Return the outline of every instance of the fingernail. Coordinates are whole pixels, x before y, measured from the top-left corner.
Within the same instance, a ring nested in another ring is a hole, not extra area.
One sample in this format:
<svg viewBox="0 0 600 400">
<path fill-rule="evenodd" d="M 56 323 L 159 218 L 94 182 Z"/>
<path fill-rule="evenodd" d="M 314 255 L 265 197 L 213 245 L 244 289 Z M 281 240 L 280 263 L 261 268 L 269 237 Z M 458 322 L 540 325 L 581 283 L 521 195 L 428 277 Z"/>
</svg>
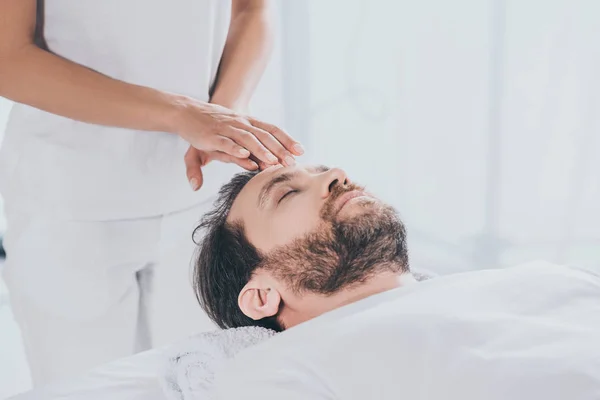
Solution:
<svg viewBox="0 0 600 400">
<path fill-rule="evenodd" d="M 284 160 L 288 166 L 292 166 L 296 164 L 295 159 L 289 155 L 285 157 Z"/>
<path fill-rule="evenodd" d="M 294 150 L 301 155 L 304 154 L 304 150 L 303 146 L 297 143 L 293 147 Z"/>
<path fill-rule="evenodd" d="M 259 167 L 258 164 L 254 163 L 256 162 L 251 162 L 250 164 L 251 168 L 256 169 L 260 168 Z"/>
<path fill-rule="evenodd" d="M 191 187 L 193 191 L 196 191 L 198 188 L 199 184 L 197 179 L 196 178 L 192 178 L 189 182 Z"/>
<path fill-rule="evenodd" d="M 268 153 L 267 158 L 270 162 L 274 162 L 273 163 L 278 161 L 277 156 L 276 158 L 273 154 L 269 154 Z"/>
<path fill-rule="evenodd" d="M 238 153 L 243 156 L 246 157 L 247 157 L 251 154 L 250 153 L 247 149 L 242 148 L 238 150 Z"/>
</svg>

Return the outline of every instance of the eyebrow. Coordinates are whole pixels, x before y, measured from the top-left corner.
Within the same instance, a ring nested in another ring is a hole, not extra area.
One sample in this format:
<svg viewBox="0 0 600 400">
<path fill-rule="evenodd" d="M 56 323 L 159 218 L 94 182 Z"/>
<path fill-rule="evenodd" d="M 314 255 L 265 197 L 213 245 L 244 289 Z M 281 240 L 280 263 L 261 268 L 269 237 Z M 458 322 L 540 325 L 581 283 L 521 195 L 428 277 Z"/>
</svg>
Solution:
<svg viewBox="0 0 600 400">
<path fill-rule="evenodd" d="M 298 171 L 294 171 L 281 174 L 271 179 L 268 183 L 264 185 L 258 197 L 258 202 L 257 204 L 259 208 L 264 208 L 266 202 L 269 196 L 274 189 L 279 185 L 285 182 L 289 182 L 298 175 Z M 319 165 L 314 167 L 308 167 L 307 170 L 314 173 L 320 173 L 327 172 L 330 168 L 323 165 Z"/>
<path fill-rule="evenodd" d="M 273 178 L 266 184 L 262 188 L 258 198 L 258 207 L 263 208 L 270 194 L 276 187 L 282 183 L 291 181 L 297 174 L 297 172 L 288 172 L 279 175 Z"/>
</svg>

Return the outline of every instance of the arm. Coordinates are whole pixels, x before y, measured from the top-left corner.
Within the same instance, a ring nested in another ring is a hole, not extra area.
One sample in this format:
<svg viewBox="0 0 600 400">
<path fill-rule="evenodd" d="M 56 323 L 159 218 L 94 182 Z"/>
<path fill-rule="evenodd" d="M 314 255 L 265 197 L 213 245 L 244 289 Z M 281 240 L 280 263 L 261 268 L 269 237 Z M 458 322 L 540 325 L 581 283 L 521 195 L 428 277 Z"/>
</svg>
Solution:
<svg viewBox="0 0 600 400">
<path fill-rule="evenodd" d="M 270 149 L 278 156 L 283 156 L 283 152 L 275 146 L 272 150 L 268 143 L 263 144 L 261 138 L 266 136 L 264 130 L 255 126 L 262 123 L 248 117 L 243 117 L 225 108 L 198 101 L 187 97 L 130 84 L 108 77 L 36 47 L 33 41 L 36 19 L 36 0 L 0 0 L 0 96 L 41 109 L 48 112 L 83 122 L 147 131 L 160 131 L 178 134 L 197 148 L 209 151 L 220 151 L 242 159 L 249 156 L 248 150 L 259 159 L 270 162 Z M 280 135 L 286 146 L 292 147 L 295 142 L 278 130 L 274 135 Z"/>
<path fill-rule="evenodd" d="M 108 77 L 41 49 L 34 45 L 33 36 L 36 20 L 36 0 L 0 0 L 0 91 L 0 95 L 16 102 L 24 103 L 51 113 L 88 123 L 151 131 L 174 131 L 173 121 L 178 104 L 183 100 L 176 96 L 148 88 L 125 83 Z"/>
<path fill-rule="evenodd" d="M 219 70 L 218 78 L 216 83 L 211 101 L 233 109 L 245 111 L 252 95 L 264 71 L 270 56 L 273 45 L 272 13 L 270 0 L 233 0 L 230 27 Z"/>
<path fill-rule="evenodd" d="M 233 0 L 230 27 L 225 47 L 219 68 L 218 76 L 211 99 L 212 102 L 243 113 L 247 111 L 249 101 L 264 71 L 273 47 L 273 35 L 271 2 L 267 0 Z M 201 168 L 213 159 L 228 162 L 235 162 L 244 168 L 251 169 L 230 158 L 223 158 L 223 154 L 213 153 L 209 155 L 190 148 L 185 158 L 188 179 L 193 189 L 197 190 L 201 187 L 203 180 Z M 288 148 L 290 152 L 280 148 L 279 158 L 284 165 L 294 165 L 293 155 L 301 155 L 304 151 L 302 147 Z M 278 144 L 273 136 L 265 137 L 263 143 L 270 143 L 269 148 L 277 148 Z M 266 131 L 275 132 L 278 128 L 270 124 L 262 123 L 258 126 Z M 268 165 L 254 158 L 263 170 Z"/>
</svg>

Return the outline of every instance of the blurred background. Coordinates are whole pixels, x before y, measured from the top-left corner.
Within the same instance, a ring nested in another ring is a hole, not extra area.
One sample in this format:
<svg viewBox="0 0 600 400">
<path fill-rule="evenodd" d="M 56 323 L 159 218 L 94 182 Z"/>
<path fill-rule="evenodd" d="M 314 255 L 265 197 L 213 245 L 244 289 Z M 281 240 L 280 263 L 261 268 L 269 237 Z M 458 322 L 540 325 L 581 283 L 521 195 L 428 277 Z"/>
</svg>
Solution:
<svg viewBox="0 0 600 400">
<path fill-rule="evenodd" d="M 253 103 L 254 114 L 283 126 L 306 145 L 308 152 L 301 160 L 340 167 L 399 210 L 408 228 L 412 266 L 443 274 L 473 269 L 502 267 L 536 259 L 600 269 L 600 93 L 600 2 L 593 0 L 377 0 L 290 0 L 278 3 L 280 17 L 276 50 Z M 6 320 L 1 322 L 0 358 L 15 360 L 13 365 L 1 364 L 0 376 L 23 371 L 16 344 L 7 338 Z M 0 139 L 11 103 L 0 98 Z M 1 315 L 8 315 L 7 306 L 0 301 Z M 0 217 L 0 236 L 6 228 L 4 218 Z"/>
<path fill-rule="evenodd" d="M 536 0 L 376 1 L 350 1 L 310 1 L 301 3 L 308 22 L 306 37 L 309 57 L 297 51 L 293 65 L 308 72 L 303 78 L 306 126 L 290 127 L 308 133 L 309 155 L 316 161 L 343 166 L 356 181 L 363 183 L 398 208 L 408 226 L 412 265 L 442 273 L 510 265 L 537 258 L 600 269 L 600 53 L 599 1 Z"/>
</svg>

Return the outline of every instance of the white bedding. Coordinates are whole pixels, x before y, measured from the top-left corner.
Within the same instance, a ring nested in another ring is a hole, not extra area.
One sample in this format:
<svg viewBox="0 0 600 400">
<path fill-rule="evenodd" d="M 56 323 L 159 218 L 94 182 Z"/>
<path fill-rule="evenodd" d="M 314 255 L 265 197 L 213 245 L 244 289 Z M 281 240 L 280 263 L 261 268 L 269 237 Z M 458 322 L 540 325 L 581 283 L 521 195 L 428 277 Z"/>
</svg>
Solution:
<svg viewBox="0 0 600 400">
<path fill-rule="evenodd" d="M 270 338 L 276 333 L 260 327 L 243 327 L 239 328 L 200 333 L 189 337 L 164 348 L 145 352 L 104 365 L 78 377 L 19 395 L 14 400 L 98 399 L 127 400 L 166 400 L 170 399 L 203 400 L 213 399 L 214 372 L 229 359 L 243 349 Z"/>
<path fill-rule="evenodd" d="M 428 400 L 596 400 L 600 399 L 600 277 L 579 270 L 542 263 L 508 269 L 482 271 L 446 276 L 383 293 L 336 310 L 291 329 L 242 352 L 216 376 L 217 399 L 222 400 L 334 400 L 395 399 Z"/>
<path fill-rule="evenodd" d="M 524 268 L 525 277 L 508 270 L 476 272 L 471 274 L 441 277 L 415 286 L 385 293 L 340 309 L 295 328 L 242 353 L 229 367 L 217 374 L 221 399 L 269 400 L 274 399 L 385 399 L 391 389 L 392 398 L 435 399 L 460 398 L 464 400 L 497 399 L 528 400 L 541 399 L 600 400 L 600 330 L 600 277 L 546 264 L 535 264 Z M 14 400 L 104 400 L 166 400 L 158 379 L 173 348 L 164 348 L 143 353 L 105 365 L 76 379 L 18 395 Z M 405 317 L 401 331 L 375 329 L 381 314 L 363 312 L 400 295 L 408 301 L 399 309 Z M 318 360 L 320 370 L 305 363 L 306 359 L 294 359 L 300 353 Z M 365 343 L 386 347 L 384 360 Z M 540 324 L 550 324 L 555 337 L 540 334 Z M 506 334 L 507 325 L 520 340 L 516 341 L 505 335 L 492 335 L 502 329 Z M 561 342 L 559 333 L 564 330 L 578 333 Z M 568 361 L 561 370 L 554 361 L 561 356 Z M 527 314 L 534 317 L 531 328 L 522 322 Z M 346 378 L 336 382 L 335 370 L 345 373 Z M 505 392 L 490 393 L 490 387 L 499 388 Z M 511 325 L 502 324 L 503 318 L 511 318 Z M 545 393 L 531 393 L 537 388 L 545 388 Z M 462 396 L 450 396 L 452 390 L 461 392 Z M 543 271 L 551 273 L 531 277 Z M 341 386 L 346 393 L 335 392 Z"/>
<path fill-rule="evenodd" d="M 229 360 L 241 351 L 273 337 L 277 332 L 265 328 L 250 326 L 231 329 L 219 330 L 198 334 L 171 346 L 167 353 L 167 358 L 160 377 L 160 382 L 166 396 L 171 400 L 214 400 L 214 374 Z"/>
<path fill-rule="evenodd" d="M 109 363 L 73 379 L 24 393 L 11 398 L 11 400 L 73 400 L 77 399 L 96 400 L 106 399 L 117 400 L 168 400 L 168 396 L 163 390 L 167 382 L 173 380 L 169 373 L 184 374 L 186 379 L 209 373 L 212 383 L 214 371 L 207 371 L 207 365 L 201 365 L 196 358 L 208 355 L 213 358 L 219 354 L 225 358 L 231 357 L 233 352 L 253 341 L 264 340 L 265 332 L 257 332 L 254 339 L 245 332 L 238 345 L 226 350 L 222 347 L 232 340 L 232 335 L 217 334 L 218 340 L 214 333 L 208 333 L 208 338 L 196 337 L 190 337 L 165 348 L 153 350 Z M 206 378 L 204 382 L 188 382 L 184 391 L 189 399 L 212 398 L 212 393 L 208 396 L 201 396 L 206 384 Z M 426 280 L 436 275 L 427 271 L 420 270 L 415 274 L 416 280 Z M 173 371 L 173 360 L 180 352 L 185 362 L 177 371 Z M 208 364 L 221 365 L 225 360 L 213 360 Z M 196 354 L 184 354 L 189 350 L 193 350 Z M 241 331 L 253 329 L 242 328 Z M 219 340 L 223 343 L 213 343 Z M 186 382 L 176 382 L 184 385 Z"/>
</svg>

